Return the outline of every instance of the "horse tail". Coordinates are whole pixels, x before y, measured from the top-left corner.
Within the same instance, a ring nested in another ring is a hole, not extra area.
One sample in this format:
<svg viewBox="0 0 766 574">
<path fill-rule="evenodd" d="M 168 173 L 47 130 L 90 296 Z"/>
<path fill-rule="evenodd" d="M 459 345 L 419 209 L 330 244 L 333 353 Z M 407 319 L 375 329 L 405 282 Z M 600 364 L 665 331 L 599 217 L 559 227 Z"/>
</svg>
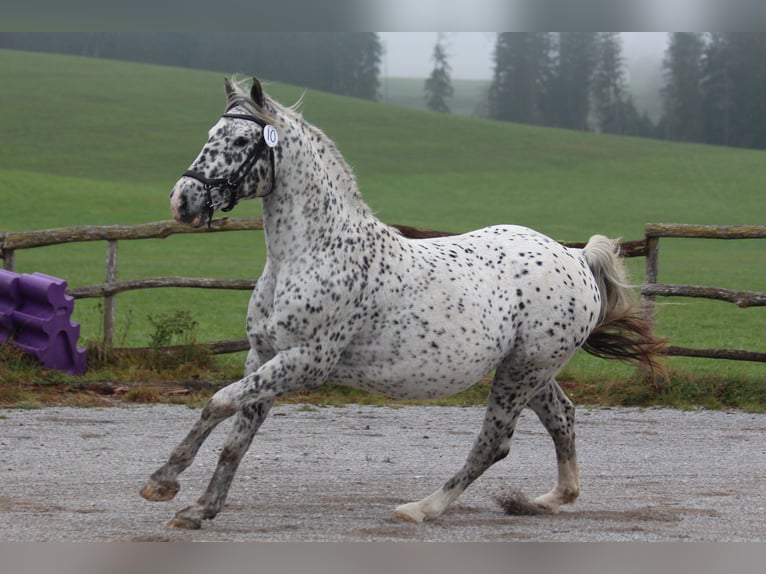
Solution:
<svg viewBox="0 0 766 574">
<path fill-rule="evenodd" d="M 666 375 L 666 367 L 655 358 L 664 353 L 667 340 L 654 338 L 651 324 L 641 313 L 641 304 L 633 297 L 633 290 L 628 280 L 627 272 L 620 257 L 619 242 L 600 235 L 593 235 L 585 246 L 583 252 L 585 259 L 593 274 L 601 295 L 601 310 L 597 324 L 584 344 L 582 349 L 595 356 L 608 359 L 615 359 L 648 367 L 653 374 Z"/>
</svg>

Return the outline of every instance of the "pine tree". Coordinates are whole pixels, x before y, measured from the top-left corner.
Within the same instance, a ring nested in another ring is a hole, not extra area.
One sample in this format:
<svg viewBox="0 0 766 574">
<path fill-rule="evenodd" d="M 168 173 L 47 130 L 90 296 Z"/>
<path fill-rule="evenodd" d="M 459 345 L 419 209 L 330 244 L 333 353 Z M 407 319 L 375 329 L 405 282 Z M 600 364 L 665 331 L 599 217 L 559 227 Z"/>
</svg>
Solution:
<svg viewBox="0 0 766 574">
<path fill-rule="evenodd" d="M 766 107 L 763 102 L 766 91 L 766 33 L 715 33 L 709 35 L 703 54 L 702 75 L 702 103 L 705 119 L 705 141 L 714 144 L 766 149 Z"/>
<path fill-rule="evenodd" d="M 611 32 L 603 32 L 598 34 L 597 43 L 597 57 L 593 80 L 593 92 L 594 114 L 600 131 L 604 133 L 620 134 L 625 133 L 625 120 L 624 116 L 626 97 L 626 85 L 624 63 L 622 55 L 622 46 L 619 33 Z"/>
<path fill-rule="evenodd" d="M 558 60 L 556 70 L 554 105 L 555 115 L 555 125 L 565 128 L 585 131 L 589 129 L 588 121 L 591 98 L 591 86 L 596 60 L 596 33 L 590 32 L 563 32 L 559 34 L 558 49 Z"/>
<path fill-rule="evenodd" d="M 428 79 L 426 79 L 424 88 L 425 96 L 425 102 L 427 109 L 438 112 L 445 113 L 450 113 L 450 109 L 446 101 L 453 96 L 454 92 L 450 76 L 451 67 L 447 59 L 446 49 L 444 45 L 444 37 L 440 32 L 437 37 L 437 42 L 434 47 L 432 58 L 434 63 L 434 67 Z"/>
<path fill-rule="evenodd" d="M 730 47 L 725 34 L 711 34 L 703 54 L 702 71 L 702 102 L 705 121 L 705 142 L 720 145 L 729 145 L 731 137 L 731 118 L 734 112 L 733 91 L 731 76 L 731 62 Z"/>
<path fill-rule="evenodd" d="M 332 77 L 330 91 L 365 99 L 377 100 L 380 85 L 379 76 L 383 47 L 376 33 L 367 32 L 330 33 L 330 46 L 327 52 L 327 61 L 331 63 Z"/>
<path fill-rule="evenodd" d="M 704 44 L 702 33 L 672 33 L 663 64 L 665 76 L 662 90 L 665 136 L 669 139 L 683 141 L 704 141 L 704 122 L 702 91 L 702 59 Z"/>
<path fill-rule="evenodd" d="M 740 32 L 738 33 L 727 33 L 728 53 L 730 60 L 728 64 L 732 91 L 732 113 L 730 118 L 732 131 L 730 145 L 761 149 L 766 149 L 766 106 L 764 102 L 766 91 L 766 33 Z"/>
<path fill-rule="evenodd" d="M 553 49 L 552 34 L 546 33 L 503 32 L 498 34 L 495 50 L 495 69 L 489 95 L 490 116 L 496 119 L 533 124 L 546 123 L 546 101 L 553 74 Z"/>
</svg>

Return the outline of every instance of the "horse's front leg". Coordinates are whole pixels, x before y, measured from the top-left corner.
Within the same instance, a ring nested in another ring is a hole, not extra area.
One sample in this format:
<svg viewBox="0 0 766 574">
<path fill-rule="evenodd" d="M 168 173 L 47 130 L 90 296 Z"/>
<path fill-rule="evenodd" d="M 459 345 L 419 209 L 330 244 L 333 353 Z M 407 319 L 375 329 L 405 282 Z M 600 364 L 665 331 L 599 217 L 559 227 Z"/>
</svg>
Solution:
<svg viewBox="0 0 766 574">
<path fill-rule="evenodd" d="M 167 462 L 151 475 L 140 493 L 143 498 L 152 501 L 166 501 L 174 498 L 180 488 L 178 477 L 193 461 L 200 447 L 215 427 L 233 413 L 217 412 L 212 412 L 206 408 L 191 430 L 172 452 Z"/>
<path fill-rule="evenodd" d="M 214 428 L 228 416 L 225 412 L 213 413 L 203 411 L 202 415 L 192 429 L 172 452 L 167 463 L 152 474 L 140 493 L 143 498 L 152 501 L 166 501 L 174 498 L 180 489 L 178 477 L 193 461 L 199 449 Z M 262 362 L 263 350 L 260 354 L 252 348 L 248 354 L 245 365 L 245 377 L 255 372 Z M 253 417 L 258 422 L 253 431 L 254 434 L 262 422 Z M 269 412 L 270 404 L 264 409 L 264 417 Z M 235 429 L 240 426 L 240 421 L 236 421 Z M 250 420 L 249 416 L 244 420 Z"/>
<path fill-rule="evenodd" d="M 219 456 L 218 464 L 205 492 L 194 505 L 188 507 L 178 512 L 167 525 L 176 528 L 199 529 L 203 519 L 212 519 L 219 513 L 224 503 L 233 479 L 240 462 L 250 446 L 257 431 L 267 416 L 273 403 L 273 399 L 243 406 L 237 413 L 236 419 Z"/>
<path fill-rule="evenodd" d="M 180 489 L 178 477 L 193 461 L 199 449 L 214 428 L 221 422 L 233 414 L 234 410 L 206 408 L 193 428 L 172 452 L 167 463 L 153 473 L 141 491 L 141 496 L 150 501 L 166 501 L 172 499 Z M 268 260 L 250 298 L 247 321 L 247 330 L 251 345 L 245 364 L 244 374 L 245 378 L 255 373 L 262 364 L 274 357 L 274 350 L 257 335 L 258 328 L 268 316 L 273 306 L 274 279 L 270 271 L 270 264 Z M 253 436 L 263 421 L 256 416 L 248 417 L 243 413 L 235 423 L 232 435 L 249 420 L 253 425 L 252 432 Z M 264 403 L 262 410 L 264 419 L 268 413 L 271 403 Z M 237 432 L 239 437 L 245 437 L 245 432 L 241 430 Z"/>
<path fill-rule="evenodd" d="M 327 378 L 335 363 L 335 359 L 325 353 L 320 357 L 301 346 L 281 352 L 263 365 L 254 373 L 218 391 L 208 402 L 191 432 L 172 453 L 169 462 L 152 475 L 142 494 L 146 497 L 158 486 L 174 493 L 178 490 L 177 475 L 190 464 L 202 442 L 216 424 L 237 412 L 237 418 L 221 452 L 217 467 L 205 492 L 196 503 L 176 513 L 168 526 L 182 528 L 200 528 L 203 519 L 210 519 L 216 516 L 222 507 L 238 465 L 251 443 L 256 432 L 266 417 L 271 406 L 276 398 L 293 391 L 318 387 Z M 172 495 L 165 498 L 149 498 L 156 500 L 170 499 Z"/>
</svg>

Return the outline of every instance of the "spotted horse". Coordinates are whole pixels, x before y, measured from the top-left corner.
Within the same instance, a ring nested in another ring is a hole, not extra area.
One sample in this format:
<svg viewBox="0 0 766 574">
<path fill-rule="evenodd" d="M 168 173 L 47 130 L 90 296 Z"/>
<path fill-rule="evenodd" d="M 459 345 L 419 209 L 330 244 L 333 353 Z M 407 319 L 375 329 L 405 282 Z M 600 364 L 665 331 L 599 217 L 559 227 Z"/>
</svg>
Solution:
<svg viewBox="0 0 766 574">
<path fill-rule="evenodd" d="M 168 461 L 150 476 L 140 495 L 151 501 L 171 500 L 180 489 L 178 480 L 213 429 L 226 418 L 235 417 L 209 485 L 196 503 L 175 513 L 170 527 L 196 529 L 220 512 L 238 466 L 275 399 L 290 392 L 318 388 L 326 380 L 396 398 L 430 398 L 458 393 L 495 370 L 483 425 L 463 467 L 432 495 L 395 508 L 393 518 L 415 522 L 436 518 L 483 472 L 508 454 L 517 418 L 524 407 L 532 408 L 550 434 L 557 454 L 558 476 L 553 490 L 533 500 L 535 505 L 552 513 L 578 497 L 580 487 L 574 433 L 575 409 L 554 378 L 581 346 L 596 355 L 654 365 L 660 343 L 653 339 L 632 297 L 616 242 L 595 234 L 583 249 L 570 249 L 531 229 L 514 225 L 493 226 L 452 237 L 411 240 L 376 218 L 361 197 L 353 172 L 331 140 L 321 130 L 305 121 L 296 106 L 284 107 L 265 94 L 258 80 L 231 79 L 225 82 L 227 101 L 225 113 L 210 130 L 201 152 L 173 188 L 169 199 L 175 220 L 197 227 L 209 225 L 215 210 L 229 211 L 242 199 L 261 198 L 267 260 L 249 302 L 246 325 L 250 346 L 243 378 L 214 393 L 188 434 L 171 453 Z"/>
</svg>

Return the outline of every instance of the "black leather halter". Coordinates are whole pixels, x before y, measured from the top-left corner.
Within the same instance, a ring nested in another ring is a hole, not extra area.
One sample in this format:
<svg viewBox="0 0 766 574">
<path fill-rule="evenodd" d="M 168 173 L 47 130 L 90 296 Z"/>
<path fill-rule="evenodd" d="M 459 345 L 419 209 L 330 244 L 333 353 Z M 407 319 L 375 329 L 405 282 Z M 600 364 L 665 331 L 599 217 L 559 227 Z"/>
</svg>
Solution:
<svg viewBox="0 0 766 574">
<path fill-rule="evenodd" d="M 239 192 L 245 178 L 257 162 L 267 152 L 269 156 L 272 174 L 272 181 L 269 191 L 260 197 L 264 197 L 270 194 L 274 189 L 275 169 L 275 154 L 274 147 L 269 145 L 266 140 L 265 128 L 268 124 L 252 115 L 228 113 L 223 113 L 222 118 L 239 119 L 254 122 L 261 126 L 263 132 L 260 140 L 248 153 L 241 165 L 228 176 L 223 178 L 208 178 L 195 170 L 186 170 L 181 176 L 193 178 L 202 183 L 206 193 L 205 207 L 208 213 L 208 226 L 210 226 L 215 209 L 212 202 L 211 191 L 216 188 L 222 195 L 227 191 L 229 195 L 228 203 L 220 210 L 226 212 L 231 211 L 240 199 Z"/>
</svg>

